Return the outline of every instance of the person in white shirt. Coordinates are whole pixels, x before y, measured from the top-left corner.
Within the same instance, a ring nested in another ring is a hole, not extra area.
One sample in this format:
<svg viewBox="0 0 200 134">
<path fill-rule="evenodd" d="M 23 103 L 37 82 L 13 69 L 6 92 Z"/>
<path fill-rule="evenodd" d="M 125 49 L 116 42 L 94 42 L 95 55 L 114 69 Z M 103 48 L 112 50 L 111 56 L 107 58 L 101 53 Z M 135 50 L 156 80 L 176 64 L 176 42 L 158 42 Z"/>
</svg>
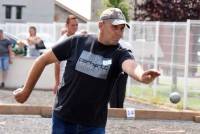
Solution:
<svg viewBox="0 0 200 134">
<path fill-rule="evenodd" d="M 78 21 L 76 17 L 77 16 L 71 15 L 69 15 L 66 20 L 65 29 L 64 27 L 61 31 L 61 35 L 62 35 L 58 40 L 56 44 L 58 44 L 58 43 L 63 41 L 67 39 L 71 36 L 75 34 L 78 28 Z M 64 73 L 65 67 L 67 61 L 63 61 L 61 62 L 55 63 L 55 83 L 53 88 L 53 92 L 55 95 L 57 91 L 60 84 L 62 80 L 62 77 Z"/>
<path fill-rule="evenodd" d="M 27 39 L 27 44 L 28 42 L 27 49 L 27 55 L 25 56 L 30 57 L 38 57 L 40 54 L 39 50 L 37 49 L 37 45 L 42 42 L 42 39 L 38 36 L 37 35 L 37 30 L 35 26 L 30 26 L 29 29 L 29 37 Z"/>
</svg>

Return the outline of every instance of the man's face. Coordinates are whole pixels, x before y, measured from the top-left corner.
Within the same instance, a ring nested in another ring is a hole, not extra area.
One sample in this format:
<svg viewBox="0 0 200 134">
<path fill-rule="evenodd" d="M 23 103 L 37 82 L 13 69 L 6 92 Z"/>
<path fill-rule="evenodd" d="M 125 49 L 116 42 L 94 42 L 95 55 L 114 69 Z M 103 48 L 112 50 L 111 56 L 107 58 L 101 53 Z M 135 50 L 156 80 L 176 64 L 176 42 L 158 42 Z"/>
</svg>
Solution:
<svg viewBox="0 0 200 134">
<path fill-rule="evenodd" d="M 101 23 L 103 23 L 101 28 L 100 29 L 103 34 L 103 36 L 107 43 L 110 44 L 114 45 L 117 44 L 120 39 L 121 38 L 122 38 L 125 26 L 125 24 L 115 25 L 111 25 L 113 24 L 109 21 L 104 21 Z"/>
<path fill-rule="evenodd" d="M 78 23 L 77 19 L 71 19 L 67 25 L 67 27 L 68 31 L 67 29 L 68 35 L 72 35 L 75 34 L 76 30 L 77 32 L 78 27 Z"/>
</svg>

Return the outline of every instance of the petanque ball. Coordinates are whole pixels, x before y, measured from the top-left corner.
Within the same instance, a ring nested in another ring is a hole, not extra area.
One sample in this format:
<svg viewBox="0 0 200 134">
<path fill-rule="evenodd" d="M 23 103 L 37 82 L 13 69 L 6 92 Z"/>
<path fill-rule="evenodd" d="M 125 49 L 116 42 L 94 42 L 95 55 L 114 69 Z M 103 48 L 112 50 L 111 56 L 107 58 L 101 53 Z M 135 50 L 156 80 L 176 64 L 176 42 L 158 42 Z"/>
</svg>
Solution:
<svg viewBox="0 0 200 134">
<path fill-rule="evenodd" d="M 170 102 L 175 104 L 179 102 L 181 99 L 181 97 L 179 93 L 177 92 L 172 92 L 169 97 L 170 101 Z"/>
</svg>

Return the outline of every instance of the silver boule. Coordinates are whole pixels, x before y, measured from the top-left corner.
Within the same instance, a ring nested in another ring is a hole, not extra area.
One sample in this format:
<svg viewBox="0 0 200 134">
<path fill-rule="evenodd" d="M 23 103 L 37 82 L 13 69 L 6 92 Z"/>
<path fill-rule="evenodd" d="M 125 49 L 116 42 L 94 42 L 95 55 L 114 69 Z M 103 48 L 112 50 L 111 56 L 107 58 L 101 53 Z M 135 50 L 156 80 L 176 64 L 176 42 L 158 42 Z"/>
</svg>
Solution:
<svg viewBox="0 0 200 134">
<path fill-rule="evenodd" d="M 170 101 L 170 102 L 175 104 L 179 102 L 181 99 L 181 97 L 179 93 L 177 92 L 172 92 L 169 97 Z"/>
</svg>

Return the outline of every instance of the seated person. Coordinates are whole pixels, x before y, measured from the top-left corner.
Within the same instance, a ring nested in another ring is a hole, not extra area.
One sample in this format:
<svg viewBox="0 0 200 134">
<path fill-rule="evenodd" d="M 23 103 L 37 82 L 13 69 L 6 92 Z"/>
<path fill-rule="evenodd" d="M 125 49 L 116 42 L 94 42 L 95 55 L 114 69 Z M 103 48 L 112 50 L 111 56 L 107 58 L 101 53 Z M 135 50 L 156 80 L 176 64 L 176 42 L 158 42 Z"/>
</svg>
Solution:
<svg viewBox="0 0 200 134">
<path fill-rule="evenodd" d="M 29 36 L 27 40 L 28 45 L 27 46 L 27 56 L 30 57 L 36 57 L 40 55 L 40 51 L 37 49 L 41 49 L 40 47 L 42 46 L 39 44 L 43 44 L 43 42 L 40 37 L 36 36 L 36 28 L 34 26 L 30 26 L 32 27 L 29 27 Z M 44 48 L 44 45 L 43 46 Z"/>
</svg>

